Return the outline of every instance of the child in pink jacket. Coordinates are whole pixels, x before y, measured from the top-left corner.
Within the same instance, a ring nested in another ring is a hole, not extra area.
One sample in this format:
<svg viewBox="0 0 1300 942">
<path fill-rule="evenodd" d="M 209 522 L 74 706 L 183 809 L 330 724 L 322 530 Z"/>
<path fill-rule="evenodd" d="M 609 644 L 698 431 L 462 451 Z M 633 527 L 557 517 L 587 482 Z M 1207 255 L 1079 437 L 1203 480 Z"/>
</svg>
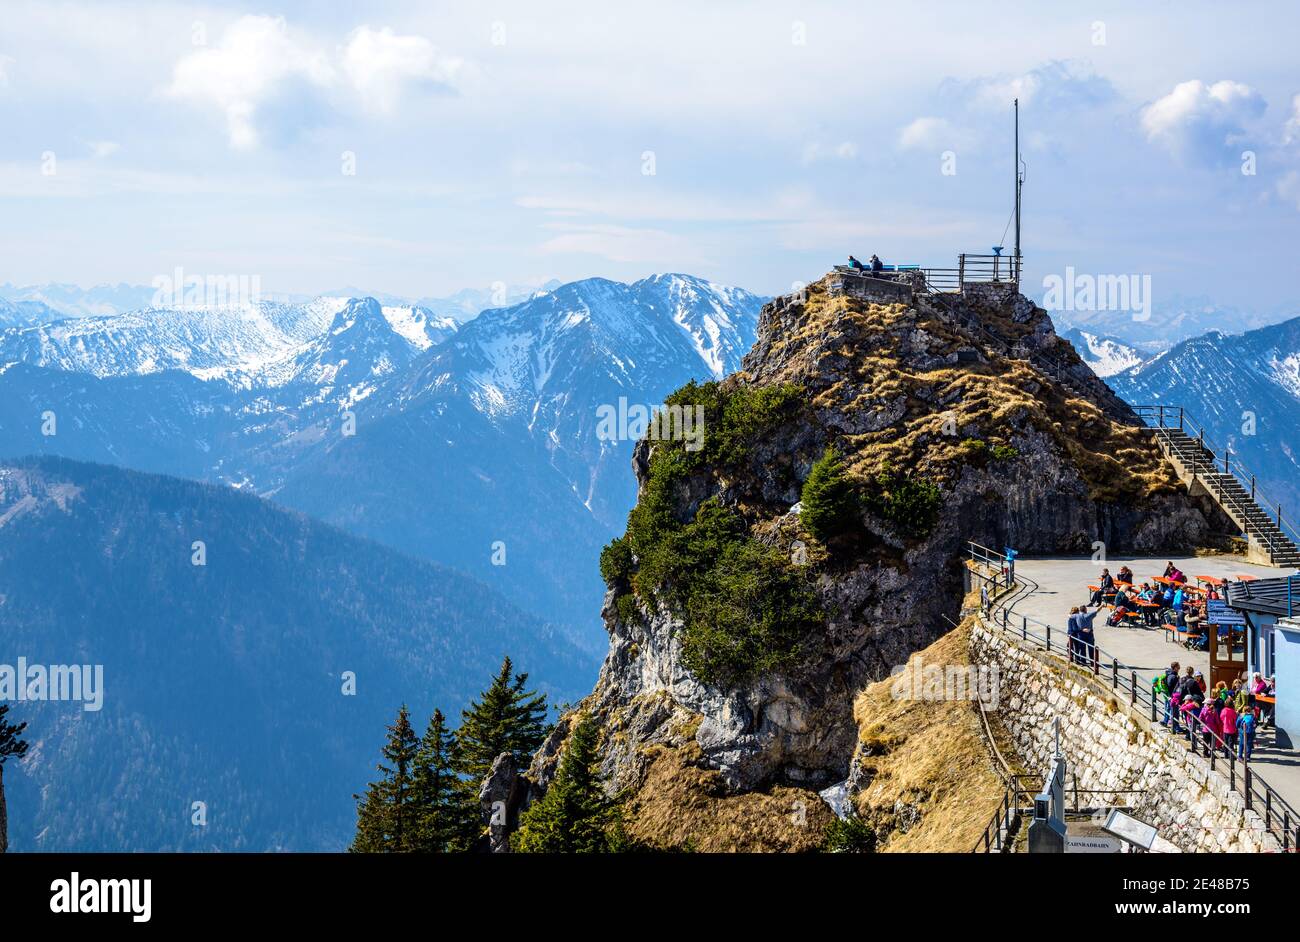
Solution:
<svg viewBox="0 0 1300 942">
<path fill-rule="evenodd" d="M 1219 723 L 1218 704 L 1215 699 L 1209 698 L 1201 710 L 1199 716 L 1202 726 L 1202 740 L 1204 748 L 1204 754 L 1208 757 L 1213 749 L 1217 748 L 1221 728 Z"/>
<path fill-rule="evenodd" d="M 1222 740 L 1229 756 L 1233 755 L 1236 751 L 1237 729 L 1237 720 L 1238 716 L 1234 705 L 1234 701 L 1230 696 L 1224 703 L 1219 713 L 1219 720 Z"/>
</svg>

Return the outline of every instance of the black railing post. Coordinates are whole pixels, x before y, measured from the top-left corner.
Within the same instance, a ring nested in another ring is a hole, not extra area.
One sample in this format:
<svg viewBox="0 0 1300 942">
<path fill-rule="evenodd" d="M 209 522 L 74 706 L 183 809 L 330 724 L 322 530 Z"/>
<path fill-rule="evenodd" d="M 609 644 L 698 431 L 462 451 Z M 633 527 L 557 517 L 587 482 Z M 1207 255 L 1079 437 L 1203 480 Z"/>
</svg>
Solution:
<svg viewBox="0 0 1300 942">
<path fill-rule="evenodd" d="M 1131 671 L 1131 676 L 1130 681 L 1132 686 L 1130 705 L 1135 707 L 1138 697 L 1138 693 L 1137 676 L 1136 671 Z"/>
<path fill-rule="evenodd" d="M 1179 408 L 1179 423 L 1178 427 L 1181 431 L 1184 426 L 1184 409 L 1181 405 Z"/>
<path fill-rule="evenodd" d="M 1022 641 L 1027 641 L 1027 616 L 1022 616 Z"/>
<path fill-rule="evenodd" d="M 1157 405 L 1158 413 L 1158 427 L 1163 429 L 1164 425 L 1164 405 Z"/>
<path fill-rule="evenodd" d="M 1254 500 L 1256 495 L 1256 478 L 1252 473 L 1251 478 L 1251 490 L 1250 495 L 1252 500 Z"/>
<path fill-rule="evenodd" d="M 1243 761 L 1243 782 L 1244 788 L 1245 806 L 1247 810 L 1253 810 L 1253 786 L 1251 769 L 1248 761 Z"/>
<path fill-rule="evenodd" d="M 1051 648 L 1051 628 L 1050 624 L 1045 626 L 1046 640 L 1046 649 L 1050 654 Z"/>
</svg>

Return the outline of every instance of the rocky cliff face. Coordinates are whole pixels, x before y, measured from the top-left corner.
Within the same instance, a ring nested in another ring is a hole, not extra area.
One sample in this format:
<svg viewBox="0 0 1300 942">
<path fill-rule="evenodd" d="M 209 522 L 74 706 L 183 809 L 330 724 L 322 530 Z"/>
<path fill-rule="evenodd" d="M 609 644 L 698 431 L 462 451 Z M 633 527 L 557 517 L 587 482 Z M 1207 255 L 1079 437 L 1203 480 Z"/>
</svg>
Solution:
<svg viewBox="0 0 1300 942">
<path fill-rule="evenodd" d="M 689 833 L 691 845 L 719 846 L 720 819 L 739 820 L 784 787 L 819 803 L 815 793 L 845 779 L 857 744 L 854 696 L 946 632 L 961 603 L 961 557 L 968 539 L 1031 553 L 1090 553 L 1099 541 L 1112 553 L 1186 549 L 1211 543 L 1224 522 L 1189 498 L 1129 410 L 1056 335 L 1048 315 L 1019 294 L 877 301 L 851 295 L 832 277 L 763 307 L 756 344 L 739 371 L 715 388 L 686 390 L 672 402 L 704 401 L 707 448 L 698 456 L 681 451 L 678 442 L 643 440 L 633 458 L 640 496 L 625 539 L 611 547 L 603 618 L 612 640 L 597 686 L 579 708 L 597 714 L 605 729 L 603 767 L 610 789 L 630 796 L 629 832 L 653 845 L 679 840 L 693 816 L 708 833 Z M 853 504 L 843 533 L 817 540 L 798 504 L 810 470 L 830 445 L 864 499 Z M 698 803 L 670 798 L 688 822 L 665 838 L 665 768 L 708 774 L 696 787 Z M 737 835 L 730 846 L 740 849 L 801 849 L 816 843 L 806 826 L 774 830 L 756 842 Z M 567 718 L 535 758 L 527 777 L 544 790 L 568 732 Z M 732 620 L 708 605 L 713 596 L 744 601 Z M 810 598 L 817 614 L 790 622 L 787 609 Z M 707 519 L 732 528 L 720 543 Z M 721 657 L 729 670 L 703 670 Z M 742 559 L 730 569 L 715 557 Z"/>
</svg>

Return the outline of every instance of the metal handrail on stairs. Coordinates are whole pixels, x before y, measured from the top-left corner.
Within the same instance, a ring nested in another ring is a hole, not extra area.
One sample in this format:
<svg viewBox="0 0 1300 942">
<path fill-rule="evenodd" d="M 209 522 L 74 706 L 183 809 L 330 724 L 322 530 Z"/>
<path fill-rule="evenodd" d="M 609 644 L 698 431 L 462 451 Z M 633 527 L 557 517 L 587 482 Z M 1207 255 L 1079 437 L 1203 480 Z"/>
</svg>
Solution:
<svg viewBox="0 0 1300 942">
<path fill-rule="evenodd" d="M 1244 524 L 1243 530 L 1264 542 L 1273 561 L 1292 554 L 1300 547 L 1300 534 L 1283 512 L 1282 503 L 1270 500 L 1259 487 L 1256 476 L 1226 448 L 1220 451 L 1207 442 L 1204 425 L 1197 423 L 1182 406 L 1149 405 L 1133 406 L 1134 410 L 1147 426 L 1155 430 L 1179 430 L 1198 448 L 1189 465 L 1184 456 L 1178 456 L 1195 478 L 1199 478 L 1225 509 L 1239 517 Z M 1249 496 L 1247 500 L 1223 487 L 1222 478 L 1234 480 Z M 1279 536 L 1291 544 L 1290 554 L 1286 545 L 1257 523 L 1259 517 L 1275 527 Z M 1171 438 L 1164 436 L 1171 452 L 1178 452 Z M 1265 507 L 1275 508 L 1271 514 Z M 1172 423 L 1176 415 L 1177 425 Z"/>
</svg>

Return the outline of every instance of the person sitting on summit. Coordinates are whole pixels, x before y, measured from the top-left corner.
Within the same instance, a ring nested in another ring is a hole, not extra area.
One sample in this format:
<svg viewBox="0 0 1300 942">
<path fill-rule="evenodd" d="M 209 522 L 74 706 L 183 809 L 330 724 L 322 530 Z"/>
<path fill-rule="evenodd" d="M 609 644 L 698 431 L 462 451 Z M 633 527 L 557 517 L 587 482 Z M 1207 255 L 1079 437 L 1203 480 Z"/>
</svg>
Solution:
<svg viewBox="0 0 1300 942">
<path fill-rule="evenodd" d="M 872 273 L 875 274 L 879 274 L 883 269 L 883 264 L 877 255 L 873 254 L 869 260 Z"/>
<path fill-rule="evenodd" d="M 861 271 L 865 270 L 865 266 L 851 254 L 848 258 L 850 269 Z"/>
</svg>

